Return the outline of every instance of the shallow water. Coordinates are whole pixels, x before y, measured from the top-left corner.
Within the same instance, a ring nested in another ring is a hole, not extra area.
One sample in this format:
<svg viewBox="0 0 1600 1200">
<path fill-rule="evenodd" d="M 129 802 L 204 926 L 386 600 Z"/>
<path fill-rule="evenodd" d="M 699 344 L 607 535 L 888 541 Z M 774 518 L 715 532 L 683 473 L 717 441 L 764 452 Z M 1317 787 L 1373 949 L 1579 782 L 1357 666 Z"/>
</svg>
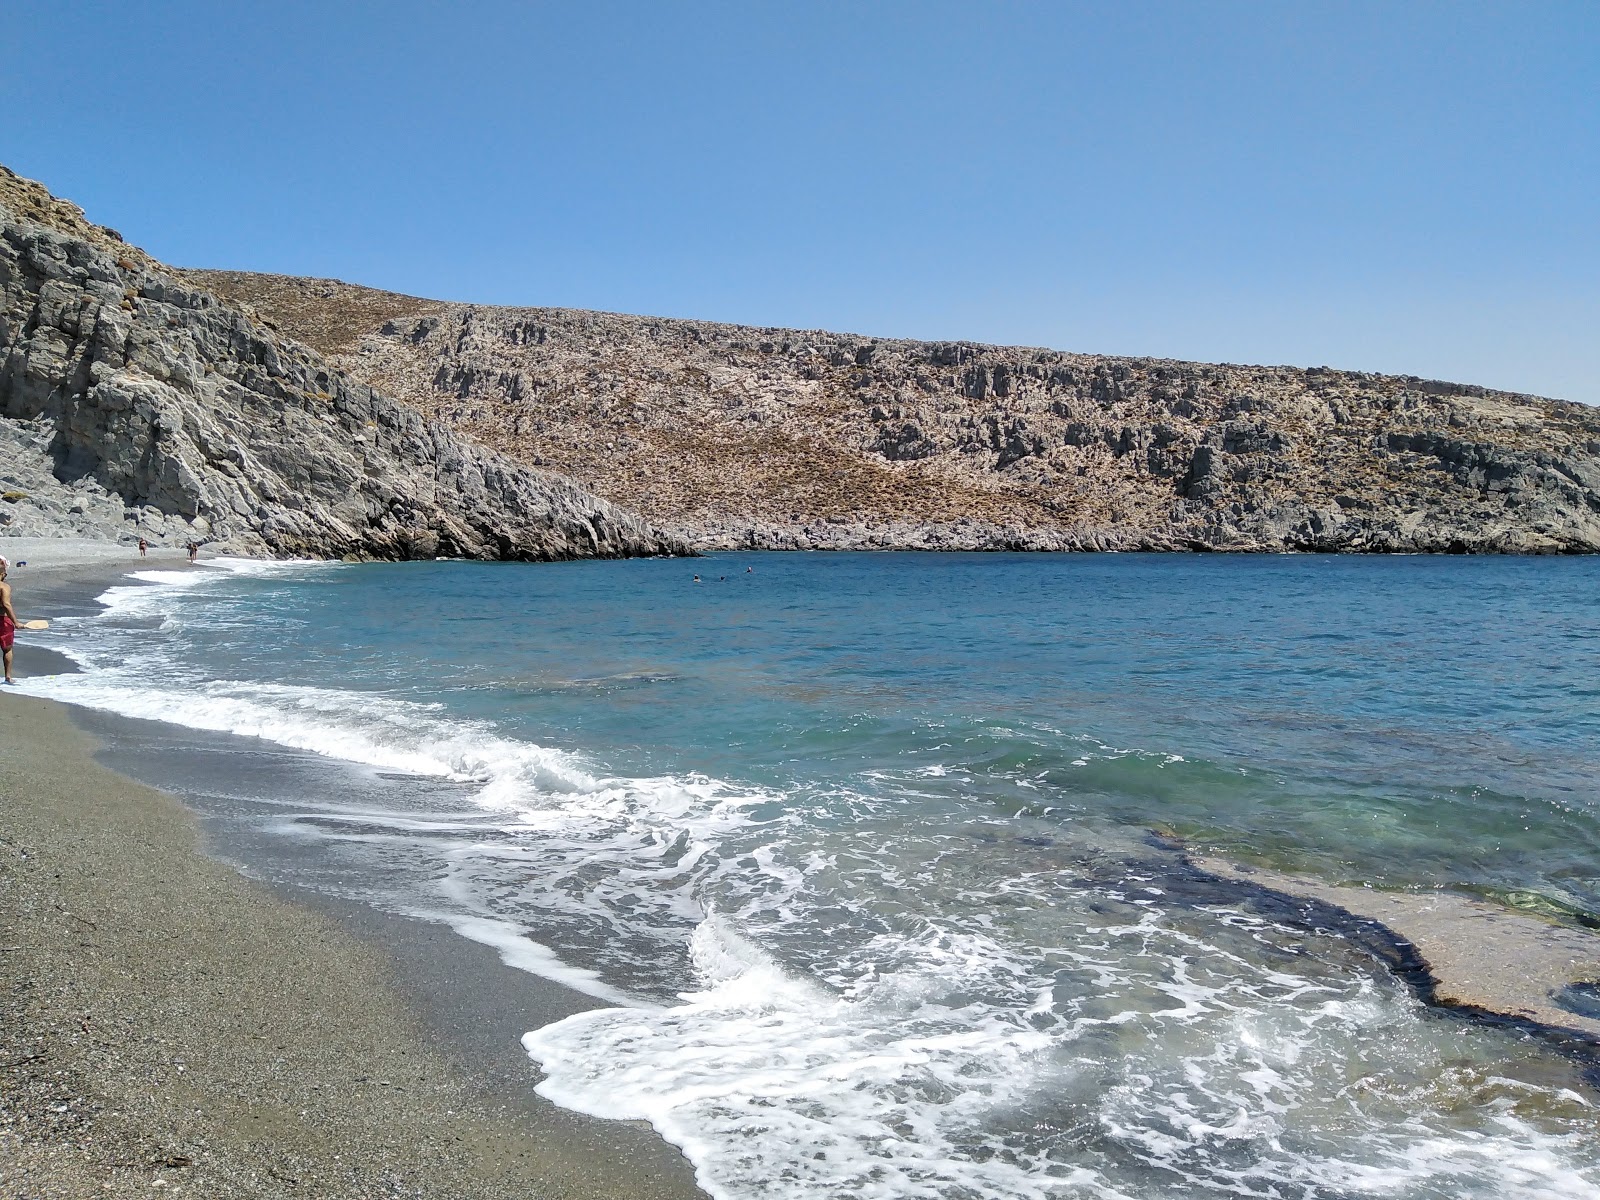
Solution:
<svg viewBox="0 0 1600 1200">
<path fill-rule="evenodd" d="M 242 748 L 229 784 L 241 835 L 294 882 L 448 922 L 524 967 L 583 989 L 609 1006 L 528 1034 L 550 1098 L 601 1115 L 647 1119 L 687 1151 L 717 1196 L 1600 1196 L 1592 1092 L 1577 1067 L 1522 1035 L 1478 1026 L 1423 1007 L 1350 928 L 1315 928 L 1253 895 L 1185 870 L 1158 830 L 1215 853 L 1385 888 L 1459 887 L 1578 923 L 1600 919 L 1600 562 L 1543 560 L 950 555 L 728 555 L 704 560 L 563 564 L 227 565 L 165 574 L 110 592 L 104 616 L 60 621 L 48 637 L 89 669 L 29 685 L 30 691 L 130 715 L 267 739 L 258 767 Z M 358 767 L 305 773 L 272 747 L 293 747 Z"/>
</svg>

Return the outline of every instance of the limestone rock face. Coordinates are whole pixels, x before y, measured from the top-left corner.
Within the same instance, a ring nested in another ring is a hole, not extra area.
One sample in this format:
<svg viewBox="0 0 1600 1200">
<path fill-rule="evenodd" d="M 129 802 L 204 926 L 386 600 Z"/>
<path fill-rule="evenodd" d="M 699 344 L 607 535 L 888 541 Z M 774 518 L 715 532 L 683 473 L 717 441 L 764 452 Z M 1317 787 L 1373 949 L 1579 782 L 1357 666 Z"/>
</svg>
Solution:
<svg viewBox="0 0 1600 1200">
<path fill-rule="evenodd" d="M 205 541 L 241 554 L 313 557 L 551 559 L 687 552 L 682 542 L 565 479 L 477 447 L 447 427 L 343 375 L 311 349 L 281 336 L 248 315 L 179 279 L 41 188 L 0 169 L 0 487 L 0 533 Z"/>
<path fill-rule="evenodd" d="M 607 498 L 636 508 L 703 548 L 1170 549 L 1552 553 L 1600 550 L 1600 409 L 1428 380 L 1332 370 L 1200 364 L 953 343 L 932 343 L 551 309 L 496 308 L 433 302 L 323 280 L 194 271 L 186 276 L 274 318 L 358 378 L 523 461 L 564 471 Z"/>
</svg>

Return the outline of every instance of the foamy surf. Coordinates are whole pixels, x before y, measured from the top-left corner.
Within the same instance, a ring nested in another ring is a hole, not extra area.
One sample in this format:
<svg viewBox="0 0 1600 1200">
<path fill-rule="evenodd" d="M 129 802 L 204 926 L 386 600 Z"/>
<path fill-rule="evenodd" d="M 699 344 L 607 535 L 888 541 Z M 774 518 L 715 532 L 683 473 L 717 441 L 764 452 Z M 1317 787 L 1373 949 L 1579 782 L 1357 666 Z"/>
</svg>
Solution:
<svg viewBox="0 0 1600 1200">
<path fill-rule="evenodd" d="M 443 922 L 464 938 L 494 948 L 505 965 L 545 978 L 600 1000 L 633 1008 L 652 1007 L 646 1003 L 606 983 L 597 972 L 569 965 L 548 947 L 533 940 L 510 922 L 457 914 L 441 913 L 418 909 L 409 914 L 419 919 Z"/>
<path fill-rule="evenodd" d="M 953 1142 L 982 1128 L 985 1115 L 1008 1106 L 1037 1085 L 1049 1038 L 1033 1030 L 990 1020 L 973 1025 L 930 1003 L 928 981 L 895 977 L 843 997 L 787 972 L 722 918 L 710 916 L 693 933 L 691 953 L 706 986 L 657 1011 L 605 1010 L 577 1015 L 524 1036 L 524 1046 L 546 1073 L 537 1091 L 561 1105 L 602 1117 L 647 1120 L 697 1163 L 700 1184 L 717 1197 L 936 1196 L 964 1187 L 973 1195 L 1048 1196 L 1053 1183 L 1016 1163 L 963 1161 Z"/>
<path fill-rule="evenodd" d="M 655 564 L 561 572 L 431 564 L 405 568 L 246 566 L 164 573 L 107 594 L 108 612 L 47 635 L 86 667 L 85 675 L 29 682 L 29 690 L 131 716 L 237 735 L 366 768 L 332 773 L 360 797 L 305 790 L 258 804 L 255 828 L 288 845 L 279 873 L 339 895 L 451 926 L 516 968 L 557 981 L 608 1006 L 527 1034 L 545 1096 L 576 1110 L 650 1122 L 685 1150 L 716 1197 L 1233 1197 L 1596 1197 L 1597 1174 L 1587 1084 L 1534 1045 L 1433 1017 L 1338 929 L 1315 931 L 1196 889 L 1143 833 L 1155 821 L 1309 840 L 1344 821 L 1407 850 L 1429 844 L 1390 798 L 1393 756 L 1376 760 L 1385 794 L 1319 792 L 1289 765 L 1236 758 L 1102 713 L 1092 735 L 1008 690 L 909 715 L 892 707 L 993 677 L 947 670 L 945 638 L 917 639 L 918 588 L 886 624 L 870 615 L 904 566 L 883 569 L 825 632 L 795 634 L 779 619 L 744 629 L 716 614 L 701 629 L 679 589 L 641 590 Z M 1567 820 L 1540 860 L 1585 847 L 1581 806 L 1519 805 L 1525 821 Z M 1053 609 L 984 639 L 987 618 L 968 622 L 978 662 L 1003 662 L 1017 629 L 1047 628 Z M 1226 677 L 1204 662 L 1204 697 L 1162 721 L 1226 710 Z M 940 684 L 892 695 L 905 662 L 932 662 Z M 265 627 L 307 647 L 291 673 L 258 635 Z M 1059 663 L 1053 696 L 1079 695 L 1082 656 Z M 1025 684 L 1050 663 L 1047 641 L 1034 641 Z M 432 616 L 443 608 L 472 614 L 442 634 Z M 814 600 L 835 577 L 802 565 Z M 1117 618 L 1153 589 L 1122 595 Z"/>
<path fill-rule="evenodd" d="M 1582 1102 L 1564 1132 L 1522 1118 L 1511 1104 L 1447 1135 L 1405 1111 L 1407 1088 L 1329 1095 L 1330 1059 L 1377 1027 L 1404 1028 L 1414 1020 L 1414 1001 L 1357 979 L 1340 991 L 1269 973 L 1244 986 L 1182 977 L 1182 955 L 1157 954 L 1167 990 L 1181 1004 L 1154 1014 L 1138 997 L 1139 981 L 1111 971 L 1101 977 L 1128 1005 L 1059 1021 L 1046 978 L 1031 1003 L 986 1004 L 971 995 L 1018 966 L 999 946 L 966 946 L 899 971 L 873 973 L 842 994 L 788 973 L 722 918 L 712 916 L 694 934 L 694 958 L 704 986 L 659 1011 L 603 1010 L 580 1014 L 524 1035 L 524 1046 L 546 1074 L 538 1092 L 564 1106 L 605 1118 L 647 1120 L 696 1162 L 701 1186 L 719 1200 L 808 1200 L 844 1196 L 1030 1200 L 1182 1194 L 1217 1197 L 1517 1197 L 1523 1200 L 1600 1197 L 1592 1168 L 1581 1165 L 1588 1143 Z M 1245 997 L 1277 985 L 1280 1007 L 1252 1011 Z M 1162 940 L 1159 922 L 1144 921 L 1120 932 Z M 1346 1135 L 1332 1143 L 1319 1133 L 1331 1123 Z M 1401 1053 L 1430 1053 L 1402 1036 Z"/>
</svg>

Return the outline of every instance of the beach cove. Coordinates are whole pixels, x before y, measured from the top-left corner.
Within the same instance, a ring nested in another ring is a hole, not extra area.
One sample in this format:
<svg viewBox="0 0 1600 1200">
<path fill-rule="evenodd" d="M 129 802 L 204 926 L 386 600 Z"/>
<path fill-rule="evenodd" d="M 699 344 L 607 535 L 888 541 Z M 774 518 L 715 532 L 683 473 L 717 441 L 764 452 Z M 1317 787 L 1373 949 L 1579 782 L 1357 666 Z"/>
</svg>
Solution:
<svg viewBox="0 0 1600 1200">
<path fill-rule="evenodd" d="M 1600 1200 L 1600 243 L 1594 237 L 1597 6 L 1489 7 L 1446 22 L 1417 7 L 1195 5 L 573 6 L 243 7 L 29 5 L 7 14 L 6 162 L 0 164 L 0 590 L 0 1200 L 177 1194 L 231 1200 Z"/>
<path fill-rule="evenodd" d="M 1290 642 L 1340 637 L 1347 681 L 1375 650 L 1361 619 L 1342 629 L 1317 628 L 1315 611 L 1240 668 L 1250 680 L 1221 686 L 1216 719 L 1153 712 L 1145 747 L 1106 737 L 1115 730 L 1127 737 L 1140 715 L 1111 707 L 1104 673 L 1113 672 L 1131 687 L 1148 671 L 1138 659 L 1113 662 L 1107 647 L 1133 645 L 1108 622 L 1107 604 L 1144 632 L 1131 608 L 1157 578 L 1138 560 L 1100 560 L 1088 567 L 1056 567 L 1053 560 L 977 559 L 998 564 L 1005 586 L 990 590 L 959 558 L 885 561 L 880 555 L 833 560 L 730 555 L 693 564 L 575 564 L 558 568 L 200 566 L 196 588 L 153 579 L 112 599 L 112 626 L 158 644 L 182 638 L 191 667 L 211 680 L 201 707 L 217 720 L 186 709 L 176 686 L 128 689 L 91 660 L 82 678 L 61 682 L 101 711 L 77 719 L 99 738 L 101 761 L 167 788 L 200 813 L 208 851 L 310 904 L 299 916 L 320 929 L 295 941 L 330 939 L 330 959 L 315 964 L 307 981 L 350 968 L 353 989 L 380 995 L 401 978 L 393 1001 L 411 1039 L 445 1053 L 429 1087 L 450 1101 L 437 1108 L 491 1113 L 505 1123 L 479 1144 L 497 1145 L 515 1128 L 546 1189 L 531 1194 L 608 1194 L 566 1190 L 594 1162 L 593 1149 L 575 1153 L 572 1110 L 604 1111 L 585 1079 L 599 1080 L 617 1104 L 606 1114 L 646 1118 L 688 1148 L 715 1195 L 758 1194 L 752 1181 L 761 1170 L 781 1181 L 780 1195 L 832 1195 L 843 1189 L 831 1164 L 810 1175 L 759 1136 L 745 1177 L 729 1174 L 725 1146 L 741 1144 L 739 1095 L 765 1108 L 769 1128 L 797 1116 L 791 1089 L 807 1077 L 815 1107 L 804 1118 L 819 1138 L 832 1137 L 825 1107 L 845 1094 L 816 1086 L 831 1077 L 867 1089 L 874 1105 L 857 1119 L 873 1120 L 886 1106 L 925 1137 L 879 1144 L 879 1195 L 962 1195 L 987 1179 L 995 1195 L 1160 1194 L 1150 1189 L 1185 1172 L 1202 1193 L 1258 1183 L 1268 1173 L 1281 1194 L 1321 1194 L 1332 1170 L 1344 1171 L 1345 1195 L 1378 1187 L 1394 1164 L 1358 1169 L 1355 1148 L 1338 1149 L 1335 1126 L 1320 1131 L 1320 1152 L 1294 1116 L 1316 1109 L 1311 1080 L 1297 1078 L 1296 1057 L 1351 1056 L 1363 1063 L 1342 1085 L 1362 1095 L 1369 1133 L 1405 1138 L 1381 1114 L 1422 1105 L 1437 1145 L 1396 1195 L 1431 1195 L 1449 1179 L 1454 1194 L 1583 1195 L 1593 1185 L 1594 1151 L 1580 1130 L 1586 1092 L 1582 1011 L 1563 1008 L 1570 1036 L 1553 1039 L 1533 1025 L 1513 1030 L 1417 1007 L 1401 938 L 1363 935 L 1356 922 L 1321 909 L 1309 918 L 1269 899 L 1296 874 L 1334 882 L 1378 881 L 1382 897 L 1439 887 L 1451 867 L 1444 849 L 1451 838 L 1427 835 L 1428 802 L 1450 806 L 1451 820 L 1477 826 L 1511 795 L 1529 813 L 1556 797 L 1531 850 L 1542 853 L 1553 832 L 1579 840 L 1550 882 L 1513 876 L 1533 860 L 1528 849 L 1503 843 L 1511 873 L 1474 882 L 1503 910 L 1542 901 L 1542 916 L 1581 932 L 1586 901 L 1579 872 L 1589 834 L 1582 761 L 1556 758 L 1535 770 L 1537 787 L 1513 793 L 1514 779 L 1529 770 L 1527 734 L 1466 739 L 1481 789 L 1502 788 L 1481 806 L 1469 795 L 1439 790 L 1440 746 L 1434 744 L 1456 719 L 1447 685 L 1424 697 L 1431 716 L 1408 711 L 1379 754 L 1351 768 L 1349 757 L 1394 711 L 1364 711 L 1383 690 L 1363 682 L 1358 691 L 1335 676 L 1329 690 L 1346 708 L 1337 714 L 1283 702 L 1289 688 L 1304 698 L 1304 664 Z M 324 689 L 311 698 L 265 678 L 247 694 L 236 685 L 248 676 L 229 628 L 271 592 L 271 609 L 297 630 L 318 626 L 369 656 L 342 666 L 360 684 L 364 672 L 394 669 L 386 639 L 355 639 L 328 614 L 354 611 L 379 572 L 378 591 L 407 612 L 414 582 L 466 627 L 448 633 L 460 655 L 443 702 L 391 676 L 376 724 L 353 726 Z M 1242 1125 L 1188 1124 L 1190 1145 L 1155 1150 L 1154 1130 L 1185 1127 L 1139 1106 L 1118 1070 L 1216 1072 L 1194 1098 L 1213 1093 L 1238 1108 Z M 963 614 L 989 623 L 967 643 L 968 662 L 922 658 L 892 643 L 880 663 L 859 656 L 903 618 L 897 597 L 925 594 L 932 585 Z M 426 1139 L 369 1137 L 358 1131 L 362 1105 L 340 1104 L 341 1118 L 307 1119 L 334 1143 L 366 1146 L 367 1158 L 353 1167 L 349 1151 L 333 1176 L 370 1188 L 386 1171 L 441 1189 Z M 473 639 L 494 637 L 493 617 L 466 616 L 514 579 L 541 651 L 564 661 L 559 673 L 534 660 L 487 662 Z M 1323 560 L 1205 567 L 1206 571 L 1260 570 L 1249 582 L 1264 607 L 1310 605 L 1325 590 L 1361 585 L 1339 574 L 1290 579 L 1280 573 L 1315 571 Z M 390 1060 L 366 1059 L 374 1040 L 358 1041 L 346 1067 L 377 1126 L 405 1127 L 394 1106 L 407 1072 Z M 963 1088 L 995 1098 L 994 1078 L 983 1073 L 993 1061 L 1023 1077 L 1055 1063 L 1042 1085 L 951 1126 Z M 1054 966 L 1051 1008 L 1013 1009 L 1007 981 L 1035 979 L 1034 947 L 1071 954 L 1078 968 Z M 675 1063 L 721 1075 L 726 1134 L 718 1117 L 673 1094 Z M 1213 605 L 1185 607 L 1186 632 L 1196 643 L 1239 626 L 1224 594 Z M 266 1057 L 338 1059 L 338 1038 L 295 1018 L 306 1029 Z M 555 1109 L 531 1095 L 506 1048 L 525 1032 L 544 1073 L 541 1090 L 567 1107 Z M 60 717 L 30 701 L 13 708 L 41 724 L 18 727 L 16 745 L 62 745 Z M 193 827 L 173 802 L 96 769 L 96 793 L 164 805 L 175 829 Z M 72 928 L 87 883 L 35 895 L 32 909 Z M 442 1153 L 475 1187 L 503 1186 L 504 1158 Z M 26 778 L 48 778 L 52 766 L 81 790 L 82 734 L 67 734 L 73 754 L 26 763 Z M 640 1143 L 644 1177 L 660 1188 L 689 1186 L 672 1181 L 672 1151 L 648 1137 Z M 900 720 L 899 696 L 933 678 L 946 711 Z M 1086 729 L 1063 734 L 1023 720 L 1041 692 Z M 84 613 L 83 630 L 53 630 L 81 656 L 97 631 L 91 605 L 62 592 L 62 609 Z M 637 835 L 652 812 L 662 842 L 642 858 L 603 824 L 619 820 Z M 1391 656 L 1436 653 L 1413 628 L 1383 629 Z M 1042 601 L 1071 611 L 1068 625 L 1018 639 Z M 767 654 L 763 608 L 802 628 L 793 642 Z M 59 792 L 33 834 L 41 844 L 92 841 L 83 830 L 41 833 L 60 810 Z M 1505 1160 L 1492 1167 L 1449 1151 L 1457 1129 Z M 1326 743 L 1316 769 L 1285 781 L 1280 770 L 1315 739 Z M 1557 718 L 1525 694 L 1536 742 L 1582 712 Z M 847 1140 L 818 1143 L 840 1173 L 863 1169 Z M 920 1112 L 905 1089 L 905 1056 L 921 1045 Z M 1350 571 L 1462 569 L 1437 561 L 1356 564 Z M 429 774 L 423 760 L 452 738 L 454 776 Z M 143 1170 L 177 1182 L 200 1166 L 155 1167 L 150 1156 L 124 1155 Z M 77 1002 L 51 1016 L 60 1041 L 89 1034 L 74 1024 Z M 745 728 L 730 728 L 716 689 L 735 686 Z M 854 641 L 827 615 L 843 607 L 868 614 Z M 643 1022 L 666 1055 L 629 1063 Z M 841 787 L 840 762 L 854 781 L 837 826 L 824 809 Z M 1279 1078 L 1250 1111 L 1251 1083 L 1270 1061 Z M 1478 576 L 1478 588 L 1513 597 L 1526 582 Z M 1005 1109 L 1018 1107 L 1045 1136 L 1029 1144 Z M 270 976 L 294 966 L 295 954 L 253 955 Z M 783 814 L 796 795 L 823 825 L 796 824 Z M 618 1194 L 685 1194 L 622 1188 L 627 1168 L 605 1168 L 595 1182 L 617 1180 Z M 976 1058 L 949 1057 L 940 1042 L 977 1038 Z M 1352 842 L 1356 821 L 1385 822 L 1366 848 Z M 1114 949 L 1131 936 L 1143 943 L 1148 970 Z M 655 613 L 609 639 L 624 607 Z M 207 1055 L 198 1048 L 166 1058 L 183 1058 L 185 1087 Z M 251 1187 L 290 1188 L 250 1160 Z M 1267 1056 L 1236 1068 L 1219 1059 L 1228 1038 L 1242 1038 L 1227 1054 Z M 1065 691 L 1051 662 L 1072 661 L 1083 674 Z M 984 704 L 983 720 L 962 728 L 950 710 Z M 529 989 L 543 998 L 520 1011 L 504 1012 L 506 999 Z M 744 1022 L 766 1031 L 754 1055 L 739 1043 Z M 583 856 L 571 888 L 541 886 Z M 1273 873 L 1266 887 L 1222 878 L 1234 862 L 1244 877 Z M 473 1111 L 451 1088 L 491 1087 Z M 1246 712 L 1237 697 L 1265 683 L 1264 704 Z M 252 1146 L 300 1144 L 281 1126 Z M 232 887 L 257 890 L 224 867 L 204 864 Z M 762 744 L 762 722 L 787 725 L 779 741 Z M 1151 843 L 1151 828 L 1183 839 L 1176 849 Z M 1470 613 L 1462 653 L 1481 654 Z M 577 659 L 584 636 L 605 646 L 601 654 Z M 44 1143 L 59 1163 L 71 1131 Z M 1193 871 L 1205 851 L 1224 859 L 1213 871 Z M 254 911 L 238 920 L 242 941 L 261 921 Z M 538 725 L 544 750 L 513 734 Z M 497 705 L 492 746 L 485 741 L 488 702 Z M 1197 762 L 1195 740 L 1211 736 L 1210 758 Z M 562 825 L 561 806 L 576 807 L 580 826 Z M 293 982 L 244 988 L 257 999 Z M 529 805 L 532 793 L 518 791 L 511 809 L 501 807 L 515 787 L 549 798 Z M 151 870 L 174 854 L 172 830 Z M 633 1124 L 592 1123 L 581 1128 L 633 1131 Z M 600 661 L 626 644 L 634 661 Z M 1488 679 L 1508 664 L 1476 660 Z M 865 597 L 878 596 L 889 610 L 880 620 Z M 1158 684 L 1178 695 L 1190 685 L 1178 678 Z M 262 737 L 240 740 L 245 715 Z M 1402 576 L 1386 577 L 1383 587 L 1417 587 Z M 1403 863 L 1392 853 L 1397 836 L 1410 848 Z M 906 825 L 906 813 L 926 813 L 929 824 Z M 743 990 L 765 990 L 764 1003 L 752 1005 Z M 243 1078 L 272 1080 L 258 1063 Z M 889 1065 L 875 1074 L 863 1049 Z M 995 680 L 1014 682 L 1003 704 Z M 814 908 L 825 891 L 839 909 Z M 599 826 L 600 842 L 573 841 Z M 1202 674 L 1216 662 L 1180 663 Z M 506 774 L 507 753 L 517 757 L 515 778 Z M 215 1146 L 227 1143 L 210 1129 L 200 1133 Z M 1444 593 L 1423 577 L 1424 596 Z M 1087 1123 L 1066 1124 L 1063 1106 Z M 403 743 L 377 736 L 409 730 Z M 507 691 L 516 697 L 515 715 L 504 707 Z"/>
</svg>

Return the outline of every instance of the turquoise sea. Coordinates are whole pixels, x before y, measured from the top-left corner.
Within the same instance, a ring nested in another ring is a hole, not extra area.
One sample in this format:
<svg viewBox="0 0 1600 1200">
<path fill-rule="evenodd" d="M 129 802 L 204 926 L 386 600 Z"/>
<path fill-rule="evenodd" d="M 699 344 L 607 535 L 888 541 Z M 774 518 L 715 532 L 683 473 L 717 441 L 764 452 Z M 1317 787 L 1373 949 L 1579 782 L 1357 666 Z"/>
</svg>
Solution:
<svg viewBox="0 0 1600 1200">
<path fill-rule="evenodd" d="M 289 882 L 447 924 L 521 967 L 585 990 L 600 1007 L 526 1036 L 545 1096 L 599 1116 L 648 1120 L 695 1162 L 703 1187 L 718 1197 L 1600 1197 L 1593 1068 L 1526 1034 L 1424 1006 L 1364 937 L 1193 871 L 1180 848 L 1377 889 L 1457 889 L 1581 927 L 1600 923 L 1600 561 L 1456 558 L 730 554 L 701 559 L 557 564 L 218 564 L 146 574 L 106 594 L 104 614 L 60 621 L 47 637 L 85 672 L 28 682 L 28 691 L 131 716 L 237 735 L 241 765 L 253 746 L 288 747 L 341 765 L 275 790 L 238 771 L 239 817 Z"/>
</svg>

